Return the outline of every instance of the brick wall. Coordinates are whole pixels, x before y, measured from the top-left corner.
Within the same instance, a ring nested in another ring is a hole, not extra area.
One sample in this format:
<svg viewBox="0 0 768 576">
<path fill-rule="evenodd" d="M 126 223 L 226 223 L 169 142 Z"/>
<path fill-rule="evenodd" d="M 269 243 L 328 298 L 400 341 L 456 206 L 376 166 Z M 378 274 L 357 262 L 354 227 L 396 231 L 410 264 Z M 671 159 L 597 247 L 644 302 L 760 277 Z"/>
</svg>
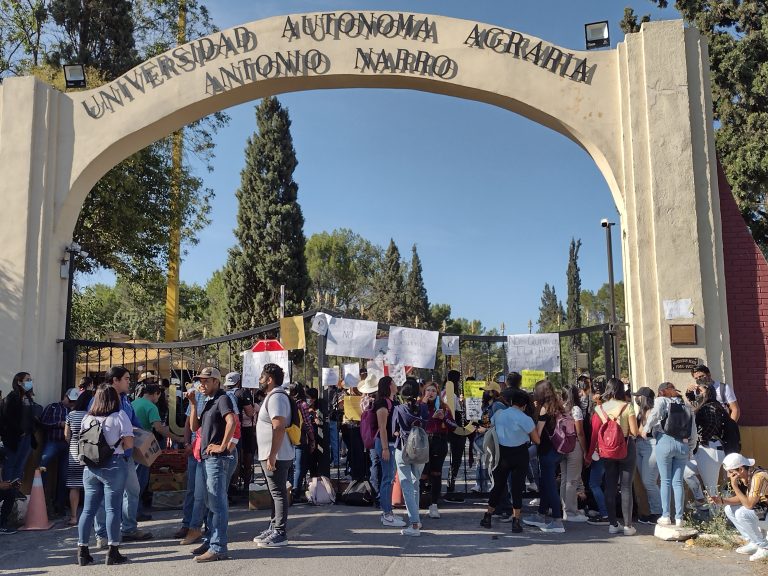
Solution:
<svg viewBox="0 0 768 576">
<path fill-rule="evenodd" d="M 722 167 L 718 164 L 718 176 L 722 225 L 722 238 L 725 262 L 725 274 L 734 386 L 741 410 L 740 424 L 748 426 L 762 426 L 768 423 L 768 263 L 752 238 L 736 204 Z"/>
</svg>

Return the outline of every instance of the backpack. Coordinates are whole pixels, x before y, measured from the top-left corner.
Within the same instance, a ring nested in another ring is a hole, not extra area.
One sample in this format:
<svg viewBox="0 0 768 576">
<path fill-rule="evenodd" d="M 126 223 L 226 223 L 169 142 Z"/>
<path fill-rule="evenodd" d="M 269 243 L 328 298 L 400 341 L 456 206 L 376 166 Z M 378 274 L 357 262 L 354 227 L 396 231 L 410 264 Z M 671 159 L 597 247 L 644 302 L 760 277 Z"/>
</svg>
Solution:
<svg viewBox="0 0 768 576">
<path fill-rule="evenodd" d="M 500 451 L 498 437 L 495 427 L 490 427 L 485 433 L 483 437 L 482 452 L 481 458 L 483 466 L 490 476 L 490 489 L 493 489 L 493 472 L 498 464 L 500 457 Z"/>
<path fill-rule="evenodd" d="M 300 446 L 303 444 L 308 444 L 307 434 L 304 430 L 304 424 L 302 415 L 295 400 L 286 392 L 281 389 L 275 389 L 276 392 L 283 394 L 288 398 L 291 410 L 291 424 L 285 428 L 286 435 L 293 446 Z"/>
<path fill-rule="evenodd" d="M 725 455 L 741 452 L 741 445 L 740 430 L 737 423 L 730 417 L 730 413 L 719 402 L 716 403 L 722 422 L 720 434 L 718 438 L 721 442 Z"/>
<path fill-rule="evenodd" d="M 342 494 L 341 499 L 344 504 L 356 506 L 372 506 L 375 499 L 372 486 L 368 480 L 361 480 L 359 481 L 353 481 Z"/>
<path fill-rule="evenodd" d="M 668 405 L 668 411 L 667 415 L 662 421 L 661 426 L 664 433 L 678 440 L 682 440 L 690 438 L 691 434 L 691 428 L 693 416 L 690 408 L 684 404 L 677 402 L 670 402 Z"/>
<path fill-rule="evenodd" d="M 368 450 L 373 449 L 375 445 L 375 440 L 379 432 L 378 423 L 376 412 L 371 404 L 371 407 L 363 411 L 360 422 L 360 431 L 363 442 L 364 448 Z M 388 410 L 391 410 L 391 400 L 387 399 Z"/>
<path fill-rule="evenodd" d="M 104 436 L 103 421 L 94 420 L 88 428 L 80 432 L 78 443 L 79 463 L 92 468 L 98 468 L 107 465 L 114 453 L 115 449 L 122 439 L 121 437 L 114 445 L 110 445 Z"/>
<path fill-rule="evenodd" d="M 622 429 L 619 423 L 621 415 L 628 405 L 626 403 L 615 418 L 608 415 L 605 411 L 602 406 L 598 406 L 599 412 L 602 412 L 602 416 L 596 411 L 602 423 L 598 431 L 598 453 L 601 458 L 615 460 L 623 460 L 627 455 L 627 443 Z"/>
<path fill-rule="evenodd" d="M 555 428 L 550 435 L 550 439 L 555 450 L 561 454 L 570 454 L 575 448 L 577 437 L 574 417 L 570 414 L 558 414 L 555 424 Z"/>
<path fill-rule="evenodd" d="M 429 460 L 429 439 L 424 429 L 419 426 L 413 426 L 410 431 L 403 447 L 402 456 L 404 464 L 426 464 Z"/>
<path fill-rule="evenodd" d="M 336 494 L 332 484 L 329 478 L 324 476 L 312 477 L 309 484 L 309 488 L 307 492 L 307 497 L 310 503 L 314 505 L 325 505 L 334 504 L 336 499 Z"/>
</svg>

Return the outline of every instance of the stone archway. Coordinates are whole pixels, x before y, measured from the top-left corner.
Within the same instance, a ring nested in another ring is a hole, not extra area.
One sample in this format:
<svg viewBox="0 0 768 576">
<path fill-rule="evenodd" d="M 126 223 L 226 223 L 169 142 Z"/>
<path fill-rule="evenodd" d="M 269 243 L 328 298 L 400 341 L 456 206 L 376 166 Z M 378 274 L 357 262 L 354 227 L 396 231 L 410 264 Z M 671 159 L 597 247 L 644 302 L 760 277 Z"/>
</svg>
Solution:
<svg viewBox="0 0 768 576">
<path fill-rule="evenodd" d="M 670 372 L 672 356 L 689 356 L 708 361 L 716 376 L 731 379 L 730 350 L 706 45 L 697 32 L 678 21 L 648 23 L 613 50 L 591 53 L 567 50 L 521 32 L 454 18 L 406 13 L 368 12 L 337 12 L 276 17 L 243 25 L 188 43 L 144 63 L 113 82 L 89 92 L 63 94 L 32 78 L 9 78 L 0 88 L 0 163 L 5 171 L 0 190 L 13 215 L 1 229 L 0 281 L 4 296 L 0 312 L 0 368 L 5 378 L 22 366 L 33 366 L 45 400 L 51 400 L 57 392 L 65 309 L 66 283 L 59 277 L 59 264 L 86 195 L 97 180 L 120 160 L 180 127 L 213 112 L 260 97 L 301 90 L 372 87 L 421 90 L 489 103 L 519 113 L 572 139 L 588 152 L 604 175 L 620 214 L 633 381 L 652 385 L 666 379 L 685 383 L 687 374 Z M 698 343 L 682 350 L 672 345 L 661 301 L 691 298 Z"/>
</svg>

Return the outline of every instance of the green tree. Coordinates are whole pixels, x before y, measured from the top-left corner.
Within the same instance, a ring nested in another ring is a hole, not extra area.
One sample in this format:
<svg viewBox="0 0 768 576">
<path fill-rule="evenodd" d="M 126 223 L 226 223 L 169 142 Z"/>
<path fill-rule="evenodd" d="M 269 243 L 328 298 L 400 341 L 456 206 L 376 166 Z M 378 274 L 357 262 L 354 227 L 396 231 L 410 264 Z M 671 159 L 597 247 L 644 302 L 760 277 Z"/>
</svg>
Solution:
<svg viewBox="0 0 768 576">
<path fill-rule="evenodd" d="M 714 115 L 717 126 L 715 137 L 718 156 L 721 161 L 735 198 L 756 242 L 760 245 L 764 254 L 768 253 L 768 223 L 766 201 L 768 189 L 768 7 L 765 0 L 678 0 L 673 4 L 685 21 L 701 30 L 709 45 L 710 66 Z M 635 32 L 639 27 L 633 9 L 627 7 L 621 28 L 626 32 Z M 668 0 L 650 0 L 660 8 L 668 8 Z"/>
<path fill-rule="evenodd" d="M 208 302 L 208 317 L 205 323 L 211 327 L 211 336 L 219 336 L 227 334 L 231 332 L 231 328 L 228 324 L 227 289 L 223 270 L 216 270 L 206 284 L 205 289 Z"/>
<path fill-rule="evenodd" d="M 0 80 L 7 75 L 18 75 L 40 64 L 45 51 L 44 39 L 45 27 L 49 20 L 49 13 L 46 0 L 0 0 Z"/>
<path fill-rule="evenodd" d="M 382 249 L 349 229 L 338 229 L 333 231 L 313 234 L 306 242 L 306 257 L 308 270 L 311 281 L 311 300 L 315 306 L 320 306 L 327 298 L 339 310 L 357 313 L 371 302 L 373 278 L 381 266 Z"/>
<path fill-rule="evenodd" d="M 275 321 L 278 304 L 280 284 L 286 287 L 286 316 L 301 312 L 301 304 L 306 301 L 310 282 L 305 255 L 304 218 L 297 200 L 298 186 L 293 177 L 297 162 L 291 136 L 289 115 L 276 98 L 268 96 L 256 108 L 257 132 L 248 140 L 245 152 L 245 167 L 241 173 L 241 184 L 236 193 L 239 204 L 235 234 L 239 244 L 230 251 L 227 267 L 228 313 L 233 330 L 241 330 Z"/>
<path fill-rule="evenodd" d="M 408 316 L 405 298 L 405 282 L 400 253 L 393 239 L 391 239 L 385 254 L 383 264 L 380 270 L 374 278 L 372 299 L 371 304 L 366 315 L 371 319 L 401 326 L 405 326 L 408 321 Z"/>
<path fill-rule="evenodd" d="M 408 274 L 406 289 L 406 305 L 408 315 L 413 315 L 413 320 L 418 319 L 419 326 L 424 325 L 428 325 L 430 321 L 430 309 L 427 291 L 424 285 L 421 263 L 415 243 L 412 248 L 412 256 Z"/>
<path fill-rule="evenodd" d="M 582 326 L 581 317 L 581 304 L 580 300 L 581 288 L 580 269 L 578 265 L 578 257 L 581 244 L 581 240 L 572 239 L 570 244 L 569 253 L 569 260 L 567 270 L 567 286 L 568 290 L 567 301 L 567 305 L 566 324 L 569 329 L 579 328 Z"/>
<path fill-rule="evenodd" d="M 545 283 L 541 299 L 539 310 L 539 315 L 537 323 L 538 327 L 537 332 L 542 333 L 555 332 L 560 330 L 565 317 L 565 312 L 563 308 L 562 303 L 558 300 L 555 287 Z"/>
</svg>

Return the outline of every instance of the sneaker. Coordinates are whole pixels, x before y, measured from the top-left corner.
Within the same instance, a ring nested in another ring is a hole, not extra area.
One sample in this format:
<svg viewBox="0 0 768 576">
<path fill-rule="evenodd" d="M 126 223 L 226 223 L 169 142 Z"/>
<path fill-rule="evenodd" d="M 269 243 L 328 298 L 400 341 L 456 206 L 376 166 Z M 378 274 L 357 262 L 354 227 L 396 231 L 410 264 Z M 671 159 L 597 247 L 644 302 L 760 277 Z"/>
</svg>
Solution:
<svg viewBox="0 0 768 576">
<path fill-rule="evenodd" d="M 617 534 L 621 533 L 623 529 L 621 525 L 617 523 L 616 525 L 609 525 L 609 534 Z"/>
<path fill-rule="evenodd" d="M 470 492 L 475 493 L 482 493 L 482 490 L 479 484 L 478 483 L 474 483 L 476 484 L 470 489 Z"/>
<path fill-rule="evenodd" d="M 676 519 L 675 522 L 675 526 L 679 528 L 682 527 L 683 527 L 683 520 L 681 519 Z"/>
<path fill-rule="evenodd" d="M 540 498 L 534 498 L 530 500 L 528 504 L 532 507 L 538 507 L 540 503 Z"/>
<path fill-rule="evenodd" d="M 418 528 L 413 528 L 412 525 L 401 530 L 401 534 L 405 536 L 417 537 L 421 535 L 420 533 L 420 529 Z"/>
<path fill-rule="evenodd" d="M 430 518 L 439 519 L 441 516 L 437 506 L 437 504 L 431 504 L 429 507 L 428 515 Z"/>
<path fill-rule="evenodd" d="M 488 529 L 492 528 L 492 518 L 491 514 L 487 513 L 485 513 L 482 518 L 480 522 L 480 526 L 484 528 L 488 528 Z"/>
<path fill-rule="evenodd" d="M 609 525 L 610 522 L 607 516 L 597 516 L 588 518 L 587 523 L 591 525 Z"/>
<path fill-rule="evenodd" d="M 757 561 L 762 560 L 768 558 L 768 548 L 759 548 L 756 552 L 749 557 L 749 561 Z"/>
<path fill-rule="evenodd" d="M 284 532 L 280 532 L 275 529 L 269 536 L 262 540 L 257 543 L 258 547 L 279 547 L 284 546 L 289 544 L 287 536 Z"/>
<path fill-rule="evenodd" d="M 522 524 L 520 518 L 514 517 L 513 516 L 511 531 L 514 533 L 522 533 L 523 529 Z"/>
<path fill-rule="evenodd" d="M 637 521 L 643 524 L 656 524 L 658 520 L 660 517 L 660 515 L 654 514 L 650 514 L 646 516 L 639 516 Z"/>
<path fill-rule="evenodd" d="M 381 515 L 381 521 L 384 526 L 391 527 L 403 527 L 407 525 L 405 521 L 398 517 L 396 517 L 392 514 L 387 515 Z"/>
<path fill-rule="evenodd" d="M 579 513 L 577 514 L 568 514 L 565 519 L 565 520 L 569 522 L 580 523 L 586 522 L 590 519 L 586 515 Z"/>
<path fill-rule="evenodd" d="M 540 528 L 548 523 L 546 519 L 540 514 L 537 513 L 535 514 L 523 517 L 522 522 L 527 525 L 532 526 L 538 527 Z"/>
<path fill-rule="evenodd" d="M 258 544 L 258 543 L 267 538 L 271 535 L 273 531 L 273 527 L 269 527 L 269 528 L 265 530 L 255 537 L 253 538 L 253 542 Z"/>
<path fill-rule="evenodd" d="M 122 534 L 122 541 L 144 541 L 152 539 L 153 537 L 152 533 L 147 531 L 136 530 L 135 532 Z"/>
<path fill-rule="evenodd" d="M 18 530 L 9 527 L 3 526 L 4 527 L 0 527 L 0 535 L 9 535 L 14 534 L 18 532 Z"/>
<path fill-rule="evenodd" d="M 735 549 L 735 553 L 746 555 L 750 555 L 754 553 L 758 550 L 758 546 L 751 542 L 747 543 L 747 544 Z"/>
<path fill-rule="evenodd" d="M 656 523 L 656 524 L 664 526 L 671 526 L 672 522 L 670 518 L 666 516 L 660 516 Z"/>
<path fill-rule="evenodd" d="M 97 536 L 96 539 L 96 544 L 95 548 L 99 550 L 106 550 L 108 547 L 108 542 L 106 538 L 102 538 Z"/>
<path fill-rule="evenodd" d="M 542 532 L 549 533 L 565 533 L 565 530 L 562 519 L 553 519 L 552 521 L 544 525 L 539 527 Z"/>
<path fill-rule="evenodd" d="M 637 531 L 635 527 L 633 526 L 625 526 L 623 530 L 624 535 L 627 536 L 631 536 L 635 535 Z"/>
</svg>

